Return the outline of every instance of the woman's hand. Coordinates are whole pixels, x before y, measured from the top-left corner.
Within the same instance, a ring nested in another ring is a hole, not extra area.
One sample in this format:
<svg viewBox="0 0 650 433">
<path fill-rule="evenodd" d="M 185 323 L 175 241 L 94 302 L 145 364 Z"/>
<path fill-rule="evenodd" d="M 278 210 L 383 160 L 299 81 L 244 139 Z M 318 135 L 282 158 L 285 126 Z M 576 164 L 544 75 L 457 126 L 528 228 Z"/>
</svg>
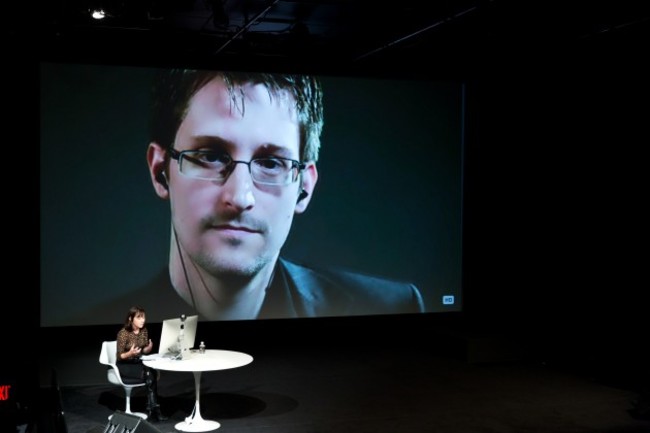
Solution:
<svg viewBox="0 0 650 433">
<path fill-rule="evenodd" d="M 135 357 L 139 356 L 142 350 L 140 347 L 133 345 L 127 353 L 127 358 Z"/>
<path fill-rule="evenodd" d="M 147 347 L 146 345 L 143 351 L 145 354 L 149 354 L 151 351 L 153 347 L 153 344 L 151 339 L 149 339 L 148 342 Z"/>
</svg>

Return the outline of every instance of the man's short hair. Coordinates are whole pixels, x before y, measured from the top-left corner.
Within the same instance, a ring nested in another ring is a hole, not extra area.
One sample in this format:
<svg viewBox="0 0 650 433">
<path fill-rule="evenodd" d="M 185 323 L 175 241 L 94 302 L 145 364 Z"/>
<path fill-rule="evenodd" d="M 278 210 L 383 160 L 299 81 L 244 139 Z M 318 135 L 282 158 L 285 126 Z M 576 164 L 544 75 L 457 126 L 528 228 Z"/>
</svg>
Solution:
<svg viewBox="0 0 650 433">
<path fill-rule="evenodd" d="M 235 104 L 240 96 L 241 86 L 248 83 L 265 85 L 271 97 L 286 91 L 296 100 L 296 110 L 299 124 L 300 144 L 300 160 L 317 162 L 320 146 L 320 137 L 323 126 L 322 88 L 320 83 L 315 77 L 306 75 L 236 72 L 180 69 L 162 70 L 152 89 L 153 104 L 150 122 L 151 140 L 166 148 L 173 146 L 176 133 L 186 114 L 191 98 L 204 86 L 215 78 L 220 78 L 224 81 Z"/>
</svg>

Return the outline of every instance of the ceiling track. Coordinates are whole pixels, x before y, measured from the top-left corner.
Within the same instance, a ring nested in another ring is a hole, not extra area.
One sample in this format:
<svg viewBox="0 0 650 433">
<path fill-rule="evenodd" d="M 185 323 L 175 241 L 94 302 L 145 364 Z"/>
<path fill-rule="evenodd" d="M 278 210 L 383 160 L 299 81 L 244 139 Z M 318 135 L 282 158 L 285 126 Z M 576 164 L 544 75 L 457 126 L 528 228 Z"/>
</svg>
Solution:
<svg viewBox="0 0 650 433">
<path fill-rule="evenodd" d="M 271 8 L 281 0 L 273 0 L 257 15 L 252 19 L 244 26 L 221 45 L 214 53 L 214 55 L 218 55 L 221 52 L 232 42 L 240 36 L 247 32 L 249 28 L 261 18 L 269 12 Z"/>
</svg>

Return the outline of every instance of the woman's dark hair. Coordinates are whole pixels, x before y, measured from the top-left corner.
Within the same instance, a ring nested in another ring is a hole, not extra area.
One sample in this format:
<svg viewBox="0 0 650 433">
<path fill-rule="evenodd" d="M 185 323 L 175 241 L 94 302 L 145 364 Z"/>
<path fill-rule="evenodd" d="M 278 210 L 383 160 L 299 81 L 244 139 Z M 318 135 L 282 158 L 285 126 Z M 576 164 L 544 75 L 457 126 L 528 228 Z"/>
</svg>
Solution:
<svg viewBox="0 0 650 433">
<path fill-rule="evenodd" d="M 129 311 L 125 319 L 124 328 L 125 329 L 129 331 L 133 331 L 133 325 L 132 327 L 133 320 L 135 317 L 145 313 L 145 309 L 139 306 L 134 306 L 129 309 Z"/>
</svg>

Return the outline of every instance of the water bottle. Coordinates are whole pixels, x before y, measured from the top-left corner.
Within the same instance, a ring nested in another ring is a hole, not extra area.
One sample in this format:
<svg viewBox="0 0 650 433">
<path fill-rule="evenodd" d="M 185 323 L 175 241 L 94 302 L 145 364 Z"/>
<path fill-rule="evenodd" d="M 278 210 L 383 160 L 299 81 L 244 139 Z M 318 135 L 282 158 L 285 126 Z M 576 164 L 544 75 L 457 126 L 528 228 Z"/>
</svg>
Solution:
<svg viewBox="0 0 650 433">
<path fill-rule="evenodd" d="M 205 352 L 205 345 L 203 341 L 201 341 L 199 347 L 199 353 L 204 354 Z"/>
</svg>

